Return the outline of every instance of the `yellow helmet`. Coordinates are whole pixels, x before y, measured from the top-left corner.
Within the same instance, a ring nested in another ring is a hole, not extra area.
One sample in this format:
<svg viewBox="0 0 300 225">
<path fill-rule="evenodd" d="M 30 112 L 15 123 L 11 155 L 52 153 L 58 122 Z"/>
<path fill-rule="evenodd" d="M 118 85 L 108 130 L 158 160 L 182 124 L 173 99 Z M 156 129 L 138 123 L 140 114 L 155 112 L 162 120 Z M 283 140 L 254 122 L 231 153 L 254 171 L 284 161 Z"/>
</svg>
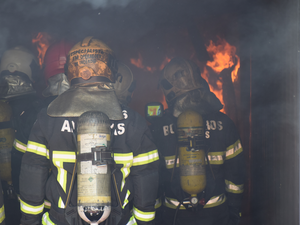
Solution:
<svg viewBox="0 0 300 225">
<path fill-rule="evenodd" d="M 103 42 L 90 36 L 85 38 L 84 40 L 76 44 L 70 51 L 67 56 L 66 71 L 67 77 L 71 85 L 81 83 L 108 82 L 113 83 L 115 82 L 115 75 L 118 69 L 117 66 L 113 51 Z"/>
</svg>

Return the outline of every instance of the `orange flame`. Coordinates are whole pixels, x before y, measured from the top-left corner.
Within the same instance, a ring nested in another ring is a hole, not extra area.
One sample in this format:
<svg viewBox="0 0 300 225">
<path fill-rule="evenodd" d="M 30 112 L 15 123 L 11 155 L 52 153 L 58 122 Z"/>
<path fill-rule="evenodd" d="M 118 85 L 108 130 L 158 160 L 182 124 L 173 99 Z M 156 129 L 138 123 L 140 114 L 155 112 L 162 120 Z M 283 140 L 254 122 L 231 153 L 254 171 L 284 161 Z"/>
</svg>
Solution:
<svg viewBox="0 0 300 225">
<path fill-rule="evenodd" d="M 166 57 L 159 68 L 161 70 L 163 70 L 166 64 L 170 62 L 172 60 L 168 57 Z"/>
<path fill-rule="evenodd" d="M 226 40 L 219 38 L 216 45 L 215 45 L 211 39 L 210 42 L 209 46 L 205 46 L 207 47 L 207 52 L 213 57 L 213 61 L 208 61 L 206 65 L 210 67 L 216 72 L 219 74 L 223 69 L 228 68 L 235 66 L 233 70 L 231 74 L 232 82 L 235 82 L 238 78 L 238 71 L 240 67 L 240 59 L 236 54 L 236 47 L 230 45 Z M 236 65 L 235 65 L 235 61 L 236 61 Z"/>
<path fill-rule="evenodd" d="M 144 66 L 143 63 L 143 59 L 140 53 L 138 55 L 140 56 L 136 59 L 132 58 L 130 59 L 131 63 L 132 64 L 139 68 L 152 73 L 156 71 L 157 70 L 156 67 Z"/>
<path fill-rule="evenodd" d="M 39 32 L 32 40 L 32 44 L 37 47 L 38 53 L 38 57 L 41 69 L 44 61 L 44 57 L 47 50 L 50 44 L 51 36 L 45 32 Z"/>
</svg>

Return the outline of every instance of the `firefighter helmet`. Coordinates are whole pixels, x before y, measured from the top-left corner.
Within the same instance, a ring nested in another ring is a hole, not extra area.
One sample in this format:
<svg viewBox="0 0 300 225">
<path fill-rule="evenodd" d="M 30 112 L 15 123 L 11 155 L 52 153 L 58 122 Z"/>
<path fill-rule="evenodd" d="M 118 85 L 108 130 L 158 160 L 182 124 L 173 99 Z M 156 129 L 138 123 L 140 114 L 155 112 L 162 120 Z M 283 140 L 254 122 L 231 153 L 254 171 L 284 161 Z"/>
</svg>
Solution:
<svg viewBox="0 0 300 225">
<path fill-rule="evenodd" d="M 202 77 L 199 69 L 196 64 L 190 61 L 180 57 L 176 57 L 171 60 L 164 68 L 160 80 L 160 85 L 163 91 L 166 98 L 167 102 L 170 102 L 177 97 L 185 93 L 199 88 L 203 88 L 209 91 L 209 87 L 206 81 Z"/>
<path fill-rule="evenodd" d="M 64 68 L 66 61 L 67 55 L 72 47 L 73 47 L 73 44 L 69 43 L 64 40 L 57 42 L 50 46 L 47 50 L 44 60 L 44 77 L 47 82 L 50 77 L 51 77 L 61 73 L 64 73 Z"/>
<path fill-rule="evenodd" d="M 16 47 L 5 51 L 1 59 L 0 70 L 0 74 L 12 74 L 16 72 L 19 72 L 24 74 L 33 82 L 34 82 L 38 79 L 39 73 L 39 64 L 37 58 L 27 49 L 22 46 L 18 46 Z"/>
<path fill-rule="evenodd" d="M 116 93 L 118 99 L 122 104 L 126 105 L 130 103 L 132 94 L 135 88 L 135 86 L 136 82 L 133 80 L 133 76 L 132 72 L 129 68 L 129 67 L 122 63 L 118 61 L 117 66 L 118 64 L 118 71 L 116 75 L 116 81 L 114 84 L 115 93 Z"/>
<path fill-rule="evenodd" d="M 20 46 L 7 50 L 3 55 L 1 60 L 0 69 L 0 97 L 6 98 L 10 98 L 22 95 L 30 94 L 35 92 L 32 85 L 36 81 L 37 81 L 39 77 L 40 69 L 37 58 L 28 50 L 21 46 Z"/>
<path fill-rule="evenodd" d="M 90 36 L 81 41 L 74 46 L 70 51 L 67 57 L 67 62 L 66 71 L 68 79 L 71 85 L 81 83 L 107 82 L 114 83 L 115 81 L 115 75 L 117 71 L 117 66 L 113 51 L 103 42 Z"/>
</svg>

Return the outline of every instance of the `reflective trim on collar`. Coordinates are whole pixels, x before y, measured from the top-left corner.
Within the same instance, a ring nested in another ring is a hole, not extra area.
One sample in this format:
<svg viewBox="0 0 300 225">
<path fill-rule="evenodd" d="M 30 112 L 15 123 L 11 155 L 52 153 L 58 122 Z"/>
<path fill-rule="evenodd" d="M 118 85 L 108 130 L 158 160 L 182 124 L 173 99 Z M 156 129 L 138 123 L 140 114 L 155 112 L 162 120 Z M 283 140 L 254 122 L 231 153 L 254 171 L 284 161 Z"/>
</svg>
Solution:
<svg viewBox="0 0 300 225">
<path fill-rule="evenodd" d="M 234 157 L 243 151 L 242 144 L 241 146 L 240 140 L 237 140 L 234 144 L 228 147 L 227 146 L 226 153 L 226 160 L 230 159 Z"/>
<path fill-rule="evenodd" d="M 175 155 L 171 155 L 173 156 L 166 156 L 164 157 L 166 165 L 167 170 L 168 169 L 172 169 L 174 166 L 175 159 Z M 179 157 L 177 157 L 177 160 L 176 167 L 179 167 Z"/>
<path fill-rule="evenodd" d="M 49 151 L 46 147 L 45 145 L 37 143 L 38 142 L 28 141 L 27 149 L 26 151 L 39 155 L 47 157 L 49 160 Z"/>
<path fill-rule="evenodd" d="M 44 208 L 44 203 L 41 205 L 37 206 L 33 206 L 28 204 L 20 199 L 20 203 L 21 211 L 27 214 L 36 215 L 37 215 L 43 212 Z"/>
<path fill-rule="evenodd" d="M 160 159 L 159 158 L 158 151 L 156 150 L 154 150 L 149 152 L 141 154 L 140 154 L 134 157 L 133 158 L 133 166 L 145 165 L 146 164 L 151 163 Z"/>
<path fill-rule="evenodd" d="M 14 141 L 13 145 L 15 149 L 23 153 L 25 153 L 27 148 L 27 145 L 16 139 L 14 139 Z"/>
<path fill-rule="evenodd" d="M 243 184 L 239 185 L 237 185 L 231 182 L 232 181 L 225 180 L 226 187 L 226 191 L 232 193 L 238 194 L 243 193 L 244 189 L 244 185 Z"/>
<path fill-rule="evenodd" d="M 155 211 L 153 212 L 144 212 L 140 210 L 136 209 L 138 208 L 133 207 L 133 214 L 135 218 L 141 221 L 147 222 L 151 221 L 155 219 Z"/>
</svg>

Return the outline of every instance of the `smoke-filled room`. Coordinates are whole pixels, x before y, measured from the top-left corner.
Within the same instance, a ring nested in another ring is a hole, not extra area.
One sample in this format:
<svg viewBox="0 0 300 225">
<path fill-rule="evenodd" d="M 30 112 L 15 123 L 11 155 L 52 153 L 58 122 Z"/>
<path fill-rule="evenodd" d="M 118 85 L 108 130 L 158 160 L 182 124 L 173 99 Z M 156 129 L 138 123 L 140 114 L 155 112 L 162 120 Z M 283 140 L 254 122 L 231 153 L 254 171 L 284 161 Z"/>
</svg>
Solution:
<svg viewBox="0 0 300 225">
<path fill-rule="evenodd" d="M 299 162 L 299 138 L 300 4 L 299 0 L 143 0 L 1 0 L 0 8 L 0 225 L 223 225 L 296 225 L 300 223 L 299 204 L 300 183 Z"/>
</svg>

